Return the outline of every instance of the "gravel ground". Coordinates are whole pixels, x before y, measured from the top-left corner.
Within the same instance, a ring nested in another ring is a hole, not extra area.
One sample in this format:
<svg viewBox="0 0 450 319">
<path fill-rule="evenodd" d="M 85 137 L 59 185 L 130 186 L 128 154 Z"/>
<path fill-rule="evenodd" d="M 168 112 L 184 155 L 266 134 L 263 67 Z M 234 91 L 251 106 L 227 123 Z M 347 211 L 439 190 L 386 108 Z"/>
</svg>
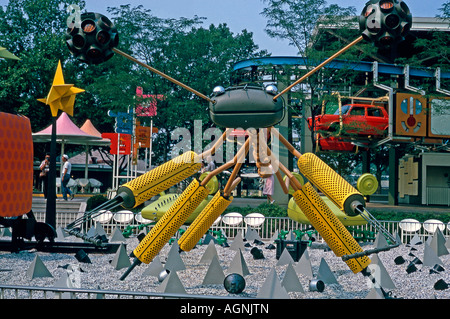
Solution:
<svg viewBox="0 0 450 319">
<path fill-rule="evenodd" d="M 36 251 L 23 251 L 19 253 L 0 252 L 0 284 L 9 285 L 52 287 L 58 286 L 58 281 L 67 274 L 67 265 L 78 265 L 81 269 L 74 278 L 78 279 L 74 284 L 75 288 L 156 292 L 160 289 L 162 284 L 156 276 L 143 274 L 150 265 L 142 264 L 134 269 L 124 281 L 119 280 L 127 268 L 115 270 L 112 261 L 116 254 L 89 254 L 91 263 L 78 262 L 74 254 L 47 253 Z M 199 263 L 208 245 L 201 245 L 190 251 L 179 254 L 186 268 L 176 272 L 187 293 L 214 296 L 243 297 L 255 298 L 272 270 L 275 269 L 279 282 L 283 280 L 288 265 L 277 265 L 276 249 L 267 249 L 268 241 L 262 245 L 253 244 L 242 253 L 250 274 L 245 276 L 246 287 L 240 295 L 228 293 L 223 285 L 201 285 L 210 265 Z M 377 255 L 395 286 L 395 289 L 384 289 L 391 292 L 393 296 L 405 299 L 450 299 L 450 288 L 439 290 L 434 288 L 435 283 L 442 279 L 445 283 L 450 283 L 450 254 L 439 257 L 443 264 L 443 270 L 430 273 L 431 267 L 416 263 L 417 270 L 408 274 L 406 268 L 415 257 L 424 260 L 424 244 L 419 244 L 412 247 L 404 244 L 387 252 L 382 252 Z M 313 275 L 317 276 L 320 263 L 324 259 L 339 283 L 325 283 L 324 292 L 310 291 L 309 283 L 312 278 L 302 274 L 297 274 L 304 292 L 288 292 L 290 299 L 363 299 L 370 298 L 371 287 L 366 279 L 361 273 L 353 274 L 344 262 L 328 249 L 324 243 L 313 243 L 308 249 Z M 226 276 L 237 251 L 215 244 L 219 262 Z M 27 274 L 37 254 L 53 277 L 40 277 L 31 279 Z M 171 246 L 167 243 L 157 256 L 164 266 Z M 138 244 L 138 239 L 133 237 L 126 240 L 126 250 L 129 255 Z M 261 248 L 265 258 L 255 260 L 250 252 L 251 247 Z M 393 260 L 400 255 L 406 261 L 398 266 Z M 374 248 L 372 244 L 362 244 L 364 250 Z M 75 237 L 67 237 L 65 241 L 71 241 Z"/>
</svg>

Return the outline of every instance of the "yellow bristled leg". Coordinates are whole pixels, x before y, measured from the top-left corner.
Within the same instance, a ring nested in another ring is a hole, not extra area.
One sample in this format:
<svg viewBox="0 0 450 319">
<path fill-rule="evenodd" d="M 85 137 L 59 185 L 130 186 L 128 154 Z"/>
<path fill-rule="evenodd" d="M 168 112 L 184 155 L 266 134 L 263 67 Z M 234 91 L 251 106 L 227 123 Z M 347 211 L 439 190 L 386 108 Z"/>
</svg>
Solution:
<svg viewBox="0 0 450 319">
<path fill-rule="evenodd" d="M 363 251 L 360 246 L 336 216 L 329 208 L 309 182 L 307 183 L 301 189 L 294 192 L 293 196 L 295 201 L 304 213 L 314 227 L 327 243 L 336 256 L 340 257 Z M 370 264 L 370 259 L 366 256 L 355 258 L 345 261 L 354 274 L 361 271 Z"/>
<path fill-rule="evenodd" d="M 184 233 L 178 241 L 179 247 L 184 251 L 190 251 L 196 244 L 200 239 L 208 230 L 214 222 L 225 210 L 232 201 L 233 198 L 227 199 L 222 196 L 219 190 L 207 205 L 197 217 L 194 221 Z"/>
<path fill-rule="evenodd" d="M 311 153 L 306 153 L 300 156 L 297 163 L 300 171 L 307 179 L 330 199 L 338 207 L 349 216 L 354 216 L 360 214 L 354 210 L 353 204 L 358 203 L 364 206 L 365 202 L 363 195 L 359 192 L 350 184 L 317 156 Z"/>
<path fill-rule="evenodd" d="M 201 167 L 201 163 L 195 161 L 197 155 L 193 152 L 187 152 L 179 156 L 164 164 L 159 166 L 137 178 L 121 186 L 118 190 L 117 194 L 125 194 L 123 204 L 124 207 L 129 208 L 133 208 L 138 206 L 158 194 L 199 171 Z"/>
<path fill-rule="evenodd" d="M 146 236 L 134 250 L 133 252 L 136 258 L 143 262 L 149 264 L 162 248 L 176 232 L 192 213 L 207 196 L 209 191 L 195 179 L 177 199 L 169 209 L 150 231 Z"/>
</svg>

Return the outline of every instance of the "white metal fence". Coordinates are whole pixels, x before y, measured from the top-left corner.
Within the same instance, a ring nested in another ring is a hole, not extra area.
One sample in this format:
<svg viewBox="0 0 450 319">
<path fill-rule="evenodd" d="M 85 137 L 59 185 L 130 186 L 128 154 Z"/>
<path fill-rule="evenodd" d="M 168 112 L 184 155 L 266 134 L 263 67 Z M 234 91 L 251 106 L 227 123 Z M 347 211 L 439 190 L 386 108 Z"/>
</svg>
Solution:
<svg viewBox="0 0 450 319">
<path fill-rule="evenodd" d="M 223 218 L 217 221 L 210 229 L 214 231 L 222 230 L 227 238 L 234 238 L 240 230 L 245 237 L 248 227 L 250 227 L 255 230 L 263 241 L 272 239 L 276 234 L 300 236 L 306 234 L 310 235 L 311 227 L 312 226 L 298 223 L 287 217 L 264 217 L 262 221 L 260 217 L 247 217 L 238 219 L 232 223 L 227 222 Z M 379 221 L 382 226 L 389 232 L 394 235 L 398 234 L 403 243 L 408 243 L 411 238 L 416 234 L 425 240 L 433 235 L 438 227 L 446 239 L 450 237 L 450 223 L 446 224 L 438 220 L 432 220 L 421 222 L 409 219 L 401 221 Z M 111 234 L 116 227 L 123 231 L 128 231 L 135 235 L 143 231 L 148 231 L 153 225 L 151 221 L 143 219 L 139 214 L 134 214 L 128 211 L 120 211 L 122 212 L 113 213 L 105 218 L 101 217 L 97 219 L 107 234 Z M 348 228 L 354 237 L 363 241 L 371 241 L 377 234 L 376 229 L 370 224 L 354 226 Z M 64 227 L 76 218 L 80 217 L 80 214 L 74 213 L 57 213 L 57 227 Z M 86 232 L 96 223 L 92 220 L 84 224 L 84 229 Z M 37 220 L 43 222 L 45 219 L 45 213 L 37 213 L 35 216 Z M 316 240 L 321 240 L 320 235 L 314 234 Z"/>
<path fill-rule="evenodd" d="M 238 297 L 221 296 L 174 293 L 145 292 L 92 289 L 70 288 L 46 287 L 7 285 L 0 284 L 0 299 L 162 299 L 166 298 L 175 299 L 183 299 L 187 298 L 192 299 L 227 299 L 229 300 L 238 299 Z M 239 299 L 251 299 L 249 298 L 243 298 L 240 295 Z"/>
</svg>

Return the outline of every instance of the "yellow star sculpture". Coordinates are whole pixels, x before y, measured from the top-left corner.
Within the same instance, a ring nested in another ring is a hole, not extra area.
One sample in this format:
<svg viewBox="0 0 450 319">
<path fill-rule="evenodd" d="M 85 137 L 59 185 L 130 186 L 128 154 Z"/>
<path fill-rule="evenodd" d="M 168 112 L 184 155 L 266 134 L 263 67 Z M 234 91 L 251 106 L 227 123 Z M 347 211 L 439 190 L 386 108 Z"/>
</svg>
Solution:
<svg viewBox="0 0 450 319">
<path fill-rule="evenodd" d="M 61 63 L 59 60 L 56 72 L 54 78 L 52 86 L 49 93 L 46 98 L 38 99 L 38 101 L 42 102 L 50 106 L 52 115 L 54 117 L 56 117 L 59 109 L 68 114 L 73 116 L 73 110 L 75 99 L 75 95 L 79 93 L 84 92 L 85 90 L 77 88 L 72 84 L 65 84 L 63 75 L 62 70 Z"/>
</svg>

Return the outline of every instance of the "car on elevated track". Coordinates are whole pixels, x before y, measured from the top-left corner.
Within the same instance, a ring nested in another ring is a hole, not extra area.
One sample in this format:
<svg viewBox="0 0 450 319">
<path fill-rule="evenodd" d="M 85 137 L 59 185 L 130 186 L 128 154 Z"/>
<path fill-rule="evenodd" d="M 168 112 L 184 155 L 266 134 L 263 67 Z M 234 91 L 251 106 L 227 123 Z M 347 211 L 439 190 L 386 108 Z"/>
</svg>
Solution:
<svg viewBox="0 0 450 319">
<path fill-rule="evenodd" d="M 314 124 L 312 116 L 307 119 L 310 130 L 317 133 L 320 133 L 324 136 L 358 135 L 364 137 L 379 137 L 384 136 L 387 131 L 389 119 L 388 114 L 384 108 L 382 107 L 370 104 L 347 104 L 342 106 L 340 110 L 338 109 L 332 114 L 322 114 L 314 117 Z"/>
</svg>

